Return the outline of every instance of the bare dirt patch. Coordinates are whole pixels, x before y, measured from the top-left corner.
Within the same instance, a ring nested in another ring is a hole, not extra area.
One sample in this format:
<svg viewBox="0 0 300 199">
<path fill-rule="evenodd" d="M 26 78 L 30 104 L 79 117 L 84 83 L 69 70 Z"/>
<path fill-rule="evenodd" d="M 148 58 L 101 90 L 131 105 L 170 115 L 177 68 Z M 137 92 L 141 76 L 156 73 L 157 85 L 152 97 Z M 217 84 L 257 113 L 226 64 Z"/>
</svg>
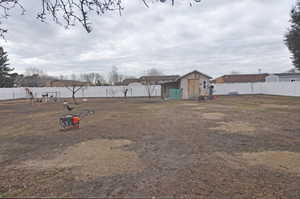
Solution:
<svg viewBox="0 0 300 199">
<path fill-rule="evenodd" d="M 53 159 L 49 160 L 29 160 L 24 163 L 27 168 L 41 169 L 68 168 L 75 168 L 75 175 L 79 174 L 78 178 L 92 177 L 107 176 L 111 176 L 124 173 L 133 173 L 141 171 L 144 167 L 142 163 L 135 152 L 127 151 L 121 149 L 121 147 L 131 144 L 131 141 L 127 140 L 114 140 L 98 139 L 77 144 L 68 148 L 60 155 Z"/>
<path fill-rule="evenodd" d="M 204 107 L 196 107 L 192 109 L 198 111 L 199 110 L 203 110 L 207 108 Z"/>
<path fill-rule="evenodd" d="M 183 106 L 199 106 L 199 103 L 182 103 L 184 104 L 180 104 Z"/>
<path fill-rule="evenodd" d="M 254 166 L 264 166 L 277 170 L 279 170 L 287 172 L 300 174 L 300 166 L 299 168 L 300 162 L 300 153 L 284 151 L 263 151 L 265 152 L 251 153 L 244 153 L 240 154 L 241 158 L 245 160 L 249 165 Z"/>
<path fill-rule="evenodd" d="M 215 109 L 230 109 L 234 107 L 234 105 L 230 105 L 216 104 L 206 104 L 204 105 L 208 108 Z"/>
<path fill-rule="evenodd" d="M 213 153 L 212 157 L 223 160 L 221 162 L 225 165 L 230 167 L 234 169 L 243 169 L 245 168 L 242 163 L 240 159 L 228 153 L 224 152 L 217 152 Z"/>
<path fill-rule="evenodd" d="M 283 109 L 294 108 L 295 106 L 284 105 L 274 104 L 261 104 L 260 106 L 264 108 L 268 108 L 275 109 L 273 108 L 278 109 Z"/>
<path fill-rule="evenodd" d="M 237 121 L 233 121 L 235 122 L 218 122 L 219 126 L 211 128 L 209 129 L 214 130 L 216 130 L 221 132 L 222 133 L 234 133 L 250 135 L 254 133 L 256 129 L 256 128 L 247 122 Z"/>
<path fill-rule="evenodd" d="M 224 118 L 225 116 L 225 114 L 224 113 L 220 113 L 216 112 L 217 113 L 204 113 L 203 112 L 202 117 L 209 120 L 219 120 Z"/>
</svg>

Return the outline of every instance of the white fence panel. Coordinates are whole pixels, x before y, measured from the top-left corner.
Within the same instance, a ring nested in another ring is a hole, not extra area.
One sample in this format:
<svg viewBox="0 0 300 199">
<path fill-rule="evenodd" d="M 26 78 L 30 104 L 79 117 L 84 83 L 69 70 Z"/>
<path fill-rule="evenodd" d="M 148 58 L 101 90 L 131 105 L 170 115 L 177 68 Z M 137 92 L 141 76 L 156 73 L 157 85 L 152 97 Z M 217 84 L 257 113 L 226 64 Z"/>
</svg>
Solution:
<svg viewBox="0 0 300 199">
<path fill-rule="evenodd" d="M 124 89 L 128 87 L 127 97 L 144 97 L 148 96 L 146 89 L 146 87 L 142 85 L 143 86 L 133 86 L 129 87 L 121 86 L 106 86 L 90 87 L 86 87 L 82 89 L 76 93 L 76 97 L 124 97 Z M 44 94 L 51 92 L 49 95 L 50 97 L 51 95 L 55 96 L 54 92 L 56 92 L 57 96 L 63 98 L 68 98 L 72 97 L 72 92 L 68 88 L 62 87 L 35 87 L 30 89 L 33 93 L 34 97 L 40 98 Z M 25 88 L 0 88 L 0 100 L 17 99 L 27 98 L 29 97 L 26 93 Z M 158 85 L 153 86 L 151 97 L 152 96 L 161 96 L 161 87 L 162 86 Z"/>
<path fill-rule="evenodd" d="M 300 96 L 300 82 L 264 82 L 260 83 L 233 83 L 215 84 L 215 90 L 214 94 L 219 95 L 227 95 L 231 93 L 232 92 L 236 92 L 240 94 L 265 94 L 274 95 L 295 96 Z"/>
<path fill-rule="evenodd" d="M 217 95 L 228 95 L 229 93 L 236 92 L 240 94 L 253 94 L 255 93 L 253 85 L 252 85 L 249 83 L 233 83 L 229 84 L 215 84 L 215 92 L 213 92 Z"/>
</svg>

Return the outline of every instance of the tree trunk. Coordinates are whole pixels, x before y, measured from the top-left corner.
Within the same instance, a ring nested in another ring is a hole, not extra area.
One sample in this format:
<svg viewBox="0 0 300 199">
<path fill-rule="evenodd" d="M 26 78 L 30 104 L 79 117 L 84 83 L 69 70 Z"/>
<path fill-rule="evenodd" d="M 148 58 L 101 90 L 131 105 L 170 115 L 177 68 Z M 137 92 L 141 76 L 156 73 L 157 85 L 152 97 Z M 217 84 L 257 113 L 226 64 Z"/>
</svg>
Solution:
<svg viewBox="0 0 300 199">
<path fill-rule="evenodd" d="M 75 92 L 73 91 L 72 95 L 73 103 L 76 104 L 77 104 L 75 97 Z"/>
</svg>

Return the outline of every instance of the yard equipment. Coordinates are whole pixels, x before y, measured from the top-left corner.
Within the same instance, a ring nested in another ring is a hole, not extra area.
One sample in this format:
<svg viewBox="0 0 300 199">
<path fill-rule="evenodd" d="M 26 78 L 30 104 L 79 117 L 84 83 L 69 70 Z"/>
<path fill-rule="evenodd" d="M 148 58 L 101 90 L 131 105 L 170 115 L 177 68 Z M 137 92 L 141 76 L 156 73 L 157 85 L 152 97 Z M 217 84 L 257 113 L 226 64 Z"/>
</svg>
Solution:
<svg viewBox="0 0 300 199">
<path fill-rule="evenodd" d="M 60 129 L 64 130 L 65 129 L 80 128 L 80 120 L 85 117 L 88 116 L 95 114 L 95 111 L 93 110 L 85 109 L 87 110 L 82 110 L 80 113 L 76 114 L 68 114 L 63 116 L 59 118 L 59 123 Z"/>
<path fill-rule="evenodd" d="M 80 117 L 77 115 L 76 115 L 71 114 L 67 115 L 60 117 L 59 122 L 60 128 L 62 129 L 79 128 L 80 128 Z"/>
</svg>

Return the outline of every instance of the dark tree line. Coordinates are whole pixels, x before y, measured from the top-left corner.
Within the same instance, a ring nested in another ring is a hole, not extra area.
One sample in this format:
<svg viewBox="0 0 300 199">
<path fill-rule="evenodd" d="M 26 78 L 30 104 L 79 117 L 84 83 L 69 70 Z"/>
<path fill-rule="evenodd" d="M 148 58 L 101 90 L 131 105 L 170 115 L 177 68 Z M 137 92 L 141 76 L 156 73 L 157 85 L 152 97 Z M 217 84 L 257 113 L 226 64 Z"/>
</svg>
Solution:
<svg viewBox="0 0 300 199">
<path fill-rule="evenodd" d="M 292 8 L 290 15 L 291 15 L 290 23 L 291 21 L 291 26 L 285 36 L 285 43 L 289 49 L 292 54 L 292 59 L 293 63 L 296 68 L 300 69 L 300 0 L 299 0 L 295 3 L 297 4 Z"/>
<path fill-rule="evenodd" d="M 117 11 L 120 15 L 123 9 L 122 4 L 124 0 L 38 0 L 41 4 L 40 11 L 37 12 L 37 18 L 43 22 L 48 18 L 52 18 L 54 22 L 64 25 L 67 28 L 75 25 L 79 22 L 87 32 L 91 32 L 92 28 L 90 21 L 90 16 L 94 14 L 98 15 L 102 15 L 108 12 Z M 15 9 L 19 9 L 21 14 L 25 14 L 26 10 L 25 6 L 21 0 L 0 0 L 0 36 L 4 36 L 7 31 L 3 26 L 3 19 L 10 17 L 10 10 Z M 144 1 L 145 6 L 149 7 L 149 2 L 152 2 L 152 0 L 135 0 L 138 1 Z M 170 1 L 174 6 L 175 0 L 155 0 L 164 3 Z M 199 2 L 202 0 L 186 0 L 191 6 L 193 2 Z"/>
<path fill-rule="evenodd" d="M 18 75 L 17 73 L 13 73 L 11 72 L 15 69 L 9 67 L 9 63 L 8 62 L 9 60 L 7 54 L 1 46 L 0 48 L 0 87 L 13 87 L 15 82 L 18 77 Z"/>
</svg>

